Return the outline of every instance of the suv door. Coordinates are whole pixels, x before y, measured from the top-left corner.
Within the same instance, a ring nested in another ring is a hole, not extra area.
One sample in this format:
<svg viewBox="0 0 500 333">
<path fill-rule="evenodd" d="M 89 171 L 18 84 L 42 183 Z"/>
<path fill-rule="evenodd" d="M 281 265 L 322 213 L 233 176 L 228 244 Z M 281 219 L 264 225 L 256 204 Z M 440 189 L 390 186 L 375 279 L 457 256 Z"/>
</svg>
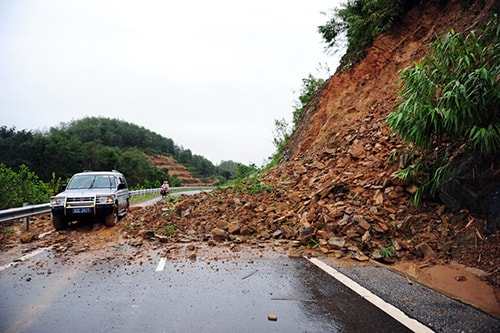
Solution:
<svg viewBox="0 0 500 333">
<path fill-rule="evenodd" d="M 125 214 L 129 206 L 129 194 L 128 185 L 124 177 L 122 176 L 118 176 L 117 178 L 116 176 L 117 190 L 118 212 L 120 216 L 126 215 Z"/>
</svg>

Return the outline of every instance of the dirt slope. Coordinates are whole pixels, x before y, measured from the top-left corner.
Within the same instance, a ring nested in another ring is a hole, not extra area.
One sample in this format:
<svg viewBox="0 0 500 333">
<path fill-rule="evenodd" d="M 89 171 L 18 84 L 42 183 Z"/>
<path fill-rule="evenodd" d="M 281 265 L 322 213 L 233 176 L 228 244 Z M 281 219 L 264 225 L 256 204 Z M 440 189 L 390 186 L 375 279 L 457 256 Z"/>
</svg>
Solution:
<svg viewBox="0 0 500 333">
<path fill-rule="evenodd" d="M 152 155 L 148 157 L 156 167 L 160 169 L 167 169 L 170 176 L 176 176 L 181 182 L 182 186 L 207 186 L 214 185 L 218 183 L 217 179 L 208 180 L 204 180 L 193 176 L 193 174 L 183 165 L 178 163 L 171 157 L 164 155 Z"/>
<path fill-rule="evenodd" d="M 428 203 L 418 210 L 407 205 L 411 188 L 407 188 L 390 176 L 398 169 L 398 164 L 388 164 L 391 154 L 404 145 L 390 134 L 385 119 L 397 100 L 397 88 L 398 71 L 427 55 L 425 46 L 437 36 L 452 30 L 462 31 L 478 19 L 491 15 L 488 11 L 496 1 L 485 1 L 484 6 L 475 5 L 464 12 L 460 4 L 452 0 L 444 9 L 434 6 L 416 7 L 410 11 L 406 18 L 389 33 L 378 38 L 369 50 L 366 58 L 359 64 L 330 78 L 323 90 L 310 107 L 285 152 L 283 164 L 270 173 L 270 180 L 289 178 L 295 180 L 294 188 L 306 194 L 316 187 L 323 192 L 320 199 L 329 198 L 335 202 L 339 200 L 339 191 L 347 199 L 358 198 L 353 213 L 377 215 L 376 220 L 391 224 L 399 230 L 390 237 L 413 236 L 411 248 L 423 242 L 429 246 L 441 260 L 455 259 L 468 265 L 484 269 L 490 282 L 500 286 L 498 233 L 488 236 L 485 232 L 485 222 L 480 217 L 466 214 L 454 215 L 441 205 Z M 376 214 L 372 214 L 373 206 L 379 210 Z M 414 247 L 410 252 L 419 252 Z"/>
<path fill-rule="evenodd" d="M 480 7 L 477 2 L 465 12 L 457 1 L 450 1 L 446 7 L 428 6 L 414 8 L 390 33 L 380 36 L 369 50 L 366 58 L 359 64 L 330 78 L 321 92 L 310 106 L 285 151 L 282 164 L 268 175 L 267 180 L 274 182 L 290 182 L 293 189 L 314 201 L 305 211 L 328 224 L 331 220 L 340 218 L 348 225 L 366 221 L 371 225 L 369 230 L 333 229 L 336 233 L 353 240 L 363 252 L 368 255 L 391 244 L 379 240 L 373 230 L 376 225 L 386 234 L 399 249 L 398 253 L 405 259 L 422 259 L 424 267 L 429 263 L 448 263 L 454 260 L 470 267 L 476 267 L 483 271 L 482 278 L 496 286 L 500 286 L 500 237 L 498 233 L 486 234 L 486 222 L 479 217 L 466 213 L 455 215 L 442 205 L 428 203 L 418 209 L 408 206 L 409 194 L 413 189 L 404 186 L 390 176 L 399 169 L 397 164 L 388 164 L 391 154 L 404 145 L 390 134 L 385 120 L 397 100 L 397 87 L 398 71 L 426 56 L 426 45 L 436 37 L 451 30 L 462 31 L 478 19 L 491 15 L 488 11 L 496 1 L 484 1 L 484 7 Z M 336 212 L 332 212 L 328 204 L 334 204 Z"/>
</svg>

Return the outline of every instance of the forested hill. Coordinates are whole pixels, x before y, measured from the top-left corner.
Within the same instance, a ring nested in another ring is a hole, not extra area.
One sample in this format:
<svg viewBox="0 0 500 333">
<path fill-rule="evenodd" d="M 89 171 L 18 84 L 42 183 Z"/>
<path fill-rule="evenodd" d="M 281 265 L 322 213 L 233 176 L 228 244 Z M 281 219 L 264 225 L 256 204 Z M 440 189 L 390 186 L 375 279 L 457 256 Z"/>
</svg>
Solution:
<svg viewBox="0 0 500 333">
<path fill-rule="evenodd" d="M 183 165 L 197 177 L 208 180 L 219 179 L 223 181 L 232 176 L 226 165 L 237 164 L 229 161 L 216 166 L 205 157 L 193 154 L 189 149 L 185 149 L 175 144 L 172 139 L 166 138 L 143 127 L 116 119 L 97 117 L 88 117 L 83 119 L 61 124 L 46 131 L 18 131 L 14 128 L 8 128 L 4 126 L 0 128 L 0 163 L 15 170 L 22 164 L 26 165 L 43 180 L 47 181 L 53 177 L 67 178 L 77 171 L 86 170 L 104 170 L 117 169 L 126 174 L 128 180 L 131 185 L 157 186 L 162 179 L 169 179 L 174 187 L 181 185 L 178 179 L 168 174 L 168 170 L 157 168 L 147 156 L 154 155 L 163 155 L 170 156 L 177 162 Z"/>
</svg>

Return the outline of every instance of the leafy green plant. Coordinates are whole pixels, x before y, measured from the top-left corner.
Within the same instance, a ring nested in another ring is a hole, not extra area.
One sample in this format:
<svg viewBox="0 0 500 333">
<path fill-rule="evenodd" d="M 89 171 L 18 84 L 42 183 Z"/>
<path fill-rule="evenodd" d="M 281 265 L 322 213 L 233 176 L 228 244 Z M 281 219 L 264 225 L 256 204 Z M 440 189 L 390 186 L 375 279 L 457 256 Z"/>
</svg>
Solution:
<svg viewBox="0 0 500 333">
<path fill-rule="evenodd" d="M 269 193 L 273 190 L 272 189 L 271 185 L 262 183 L 262 182 L 258 179 L 245 185 L 244 189 L 250 194 L 257 194 L 261 192 L 265 191 Z"/>
<path fill-rule="evenodd" d="M 390 29 L 393 25 L 407 10 L 407 2 L 400 0 L 349 0 L 343 4 L 340 8 L 334 11 L 332 16 L 327 23 L 318 27 L 318 30 L 327 44 L 327 48 L 333 48 L 341 43 L 344 36 L 347 38 L 347 49 L 345 54 L 341 60 L 341 66 L 345 68 L 357 62 L 365 56 L 366 48 L 370 46 L 376 36 Z"/>
<path fill-rule="evenodd" d="M 169 210 L 164 210 L 166 211 L 162 212 L 161 216 L 166 216 L 171 215 L 174 211 L 171 209 L 167 209 Z"/>
<path fill-rule="evenodd" d="M 135 225 L 132 223 L 130 223 L 126 225 L 125 228 L 127 230 L 135 230 Z"/>
<path fill-rule="evenodd" d="M 500 149 L 500 51 L 500 23 L 497 15 L 482 28 L 470 29 L 460 34 L 452 30 L 447 35 L 431 44 L 432 54 L 421 61 L 403 70 L 401 74 L 403 89 L 401 94 L 402 100 L 397 109 L 388 116 L 387 121 L 391 129 L 404 140 L 413 144 L 419 154 L 409 166 L 398 172 L 397 177 L 407 180 L 412 178 L 419 186 L 415 199 L 417 204 L 425 197 L 433 197 L 454 172 L 457 165 L 468 156 L 475 154 L 488 158 L 494 158 Z"/>
<path fill-rule="evenodd" d="M 263 191 L 270 192 L 272 191 L 272 186 L 268 184 L 262 183 L 257 177 L 254 177 L 250 178 L 246 178 L 248 179 L 232 182 L 230 186 L 231 186 L 237 191 L 242 192 L 246 192 L 250 194 L 257 194 Z"/>
<path fill-rule="evenodd" d="M 246 192 L 250 194 L 257 194 L 263 191 L 272 192 L 272 186 L 267 184 L 262 183 L 258 177 L 260 172 L 260 170 L 254 165 L 247 166 L 242 164 L 238 166 L 237 178 L 226 183 L 226 186 L 231 187 L 236 191 L 241 192 Z"/>
<path fill-rule="evenodd" d="M 278 120 L 276 119 L 274 122 L 275 127 L 274 132 L 273 143 L 277 151 L 281 153 L 291 134 L 293 129 L 292 128 L 288 122 L 283 118 L 284 119 Z"/>
<path fill-rule="evenodd" d="M 175 222 L 174 224 L 168 225 L 163 228 L 166 234 L 167 233 L 169 235 L 173 234 L 176 230 L 177 230 L 178 226 Z"/>
<path fill-rule="evenodd" d="M 5 209 L 15 207 L 21 207 L 25 201 L 31 204 L 49 203 L 50 196 L 54 194 L 51 189 L 51 187 L 56 186 L 57 181 L 54 178 L 50 186 L 40 180 L 36 174 L 30 170 L 27 166 L 23 164 L 19 166 L 19 171 L 17 172 L 7 167 L 3 164 L 0 164 L 0 209 Z"/>
<path fill-rule="evenodd" d="M 391 258 L 395 256 L 396 254 L 396 252 L 394 246 L 393 247 L 392 245 L 387 247 L 379 249 L 379 254 L 384 258 Z"/>
<path fill-rule="evenodd" d="M 298 100 L 295 101 L 293 113 L 293 124 L 292 126 L 284 119 L 274 121 L 275 125 L 273 141 L 276 151 L 270 159 L 266 168 L 270 168 L 277 165 L 285 147 L 292 133 L 298 125 L 298 123 L 304 113 L 306 108 L 313 99 L 314 95 L 319 91 L 320 87 L 324 84 L 325 80 L 321 78 L 317 78 L 310 73 L 307 78 L 302 78 L 302 86 L 299 92 Z M 326 72 L 330 69 L 325 68 Z"/>
<path fill-rule="evenodd" d="M 311 243 L 312 249 L 319 249 L 320 245 L 320 244 L 317 240 L 312 237 L 309 240 L 310 245 Z"/>
<path fill-rule="evenodd" d="M 323 79 L 314 77 L 312 74 L 309 74 L 307 78 L 302 78 L 302 87 L 300 91 L 299 90 L 299 95 L 298 99 L 295 103 L 293 114 L 293 127 L 296 128 L 299 120 L 302 116 L 308 103 L 312 100 L 314 95 L 324 83 L 326 81 Z"/>
<path fill-rule="evenodd" d="M 14 228 L 12 227 L 3 227 L 2 229 L 2 233 L 6 233 L 4 234 L 10 233 L 14 233 Z"/>
</svg>

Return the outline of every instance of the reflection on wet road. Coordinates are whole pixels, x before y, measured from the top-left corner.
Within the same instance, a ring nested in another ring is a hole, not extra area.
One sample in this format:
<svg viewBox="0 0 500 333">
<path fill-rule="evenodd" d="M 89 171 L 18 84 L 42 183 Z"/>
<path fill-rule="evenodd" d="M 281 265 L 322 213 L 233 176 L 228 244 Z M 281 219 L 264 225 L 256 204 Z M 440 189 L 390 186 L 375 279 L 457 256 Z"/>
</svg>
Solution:
<svg viewBox="0 0 500 333">
<path fill-rule="evenodd" d="M 70 327 L 72 332 L 310 332 L 408 332 L 409 330 L 306 260 L 283 257 L 271 259 L 236 259 L 213 261 L 183 261 L 173 262 L 156 258 L 148 262 L 126 263 L 119 260 L 60 261 L 47 251 L 36 258 L 0 272 L 0 332 L 67 332 Z M 270 314 L 277 315 L 277 320 L 268 320 Z"/>
</svg>

